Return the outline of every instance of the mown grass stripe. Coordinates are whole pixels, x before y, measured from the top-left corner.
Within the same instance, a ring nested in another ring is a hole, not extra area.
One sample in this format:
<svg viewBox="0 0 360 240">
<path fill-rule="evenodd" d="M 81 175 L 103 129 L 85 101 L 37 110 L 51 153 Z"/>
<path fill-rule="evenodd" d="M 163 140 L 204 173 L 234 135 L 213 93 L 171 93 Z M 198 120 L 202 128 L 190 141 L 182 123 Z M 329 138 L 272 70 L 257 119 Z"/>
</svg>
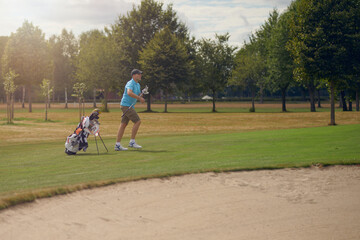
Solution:
<svg viewBox="0 0 360 240">
<path fill-rule="evenodd" d="M 343 126 L 310 128 L 250 132 L 223 134 L 204 134 L 180 136 L 157 136 L 139 138 L 139 143 L 143 145 L 144 149 L 140 151 L 133 150 L 124 152 L 113 152 L 114 139 L 103 139 L 109 150 L 108 154 L 98 141 L 101 154 L 97 155 L 94 139 L 89 138 L 90 149 L 85 153 L 81 152 L 75 156 L 67 156 L 64 152 L 64 143 L 57 141 L 42 143 L 15 145 L 8 146 L 0 149 L 0 208 L 4 208 L 18 203 L 32 201 L 36 198 L 68 193 L 73 191 L 126 181 L 212 171 L 216 172 L 264 169 L 273 169 L 291 167 L 306 167 L 316 164 L 328 165 L 343 164 L 360 164 L 360 134 L 359 136 L 360 125 L 347 125 Z"/>
</svg>

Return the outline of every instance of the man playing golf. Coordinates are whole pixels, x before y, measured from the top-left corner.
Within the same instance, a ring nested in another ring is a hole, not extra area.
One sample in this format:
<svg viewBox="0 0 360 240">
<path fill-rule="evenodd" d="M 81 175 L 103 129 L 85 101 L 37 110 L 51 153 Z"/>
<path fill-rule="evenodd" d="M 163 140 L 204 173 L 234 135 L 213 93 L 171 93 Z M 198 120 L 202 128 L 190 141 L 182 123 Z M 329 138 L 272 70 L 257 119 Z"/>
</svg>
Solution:
<svg viewBox="0 0 360 240">
<path fill-rule="evenodd" d="M 142 70 L 134 69 L 131 73 L 132 79 L 127 82 L 120 105 L 122 110 L 123 114 L 120 126 L 118 131 L 116 144 L 115 145 L 115 151 L 129 150 L 127 148 L 123 147 L 120 143 L 123 136 L 125 130 L 130 120 L 134 123 L 132 130 L 130 144 L 129 142 L 129 147 L 139 149 L 143 148 L 139 145 L 135 143 L 135 138 L 141 123 L 141 121 L 137 113 L 134 108 L 134 106 L 138 99 L 141 103 L 145 103 L 145 99 L 140 96 L 141 91 L 139 82 L 141 79 Z"/>
</svg>

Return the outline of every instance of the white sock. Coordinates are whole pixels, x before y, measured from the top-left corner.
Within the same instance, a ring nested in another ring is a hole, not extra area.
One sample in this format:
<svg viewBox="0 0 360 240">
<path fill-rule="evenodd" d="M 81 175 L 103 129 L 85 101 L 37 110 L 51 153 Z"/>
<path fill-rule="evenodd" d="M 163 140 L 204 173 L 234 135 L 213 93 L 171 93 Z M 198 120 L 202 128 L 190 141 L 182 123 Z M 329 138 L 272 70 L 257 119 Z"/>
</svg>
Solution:
<svg viewBox="0 0 360 240">
<path fill-rule="evenodd" d="M 116 142 L 116 145 L 119 146 L 121 145 L 120 142 Z"/>
<path fill-rule="evenodd" d="M 130 142 L 131 143 L 135 143 L 135 139 L 131 139 Z"/>
</svg>

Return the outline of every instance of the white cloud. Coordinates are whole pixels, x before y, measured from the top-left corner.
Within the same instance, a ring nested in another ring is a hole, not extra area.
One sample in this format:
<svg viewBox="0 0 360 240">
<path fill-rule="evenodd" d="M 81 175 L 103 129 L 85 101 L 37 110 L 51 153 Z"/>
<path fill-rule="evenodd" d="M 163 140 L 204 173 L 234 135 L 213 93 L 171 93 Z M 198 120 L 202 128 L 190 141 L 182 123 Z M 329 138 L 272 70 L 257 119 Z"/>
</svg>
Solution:
<svg viewBox="0 0 360 240">
<path fill-rule="evenodd" d="M 104 1 L 92 0 L 32 0 L 28 1 L 24 0 L 14 0 L 12 1 L 0 0 L 0 20 L 1 26 L 0 31 L 0 35 L 10 35 L 11 32 L 15 32 L 17 28 L 20 28 L 25 19 L 31 22 L 36 26 L 39 26 L 47 36 L 54 34 L 59 34 L 63 28 L 70 30 L 77 34 L 92 29 L 102 29 L 106 26 L 114 23 L 120 14 L 124 14 L 132 8 L 132 3 L 125 0 L 108 0 Z"/>
<path fill-rule="evenodd" d="M 132 9 L 133 4 L 139 4 L 142 0 L 29 0 L 0 0 L 0 35 L 9 35 L 22 25 L 25 19 L 31 22 L 36 26 L 43 30 L 47 37 L 53 34 L 60 34 L 63 28 L 73 31 L 76 35 L 92 29 L 101 29 L 114 23 L 120 14 L 124 14 Z M 230 41 L 232 44 L 240 46 L 244 41 L 248 39 L 249 34 L 263 24 L 275 6 L 278 10 L 282 11 L 290 4 L 291 0 L 158 0 L 163 2 L 165 6 L 171 3 L 173 4 L 173 9 L 177 12 L 180 19 L 189 27 L 191 32 L 197 39 L 203 38 L 213 38 L 216 34 L 221 34 L 229 32 L 231 36 Z"/>
<path fill-rule="evenodd" d="M 279 11 L 283 11 L 291 2 L 291 0 L 222 0 L 224 1 L 216 0 L 164 0 L 167 4 L 172 3 L 175 9 L 179 14 L 180 17 L 185 16 L 185 21 L 190 28 L 192 33 L 198 38 L 204 37 L 207 38 L 213 38 L 217 32 L 217 34 L 230 33 L 230 43 L 239 46 L 243 44 L 244 40 L 247 40 L 249 35 L 262 24 L 267 18 L 272 10 L 276 7 Z"/>
</svg>

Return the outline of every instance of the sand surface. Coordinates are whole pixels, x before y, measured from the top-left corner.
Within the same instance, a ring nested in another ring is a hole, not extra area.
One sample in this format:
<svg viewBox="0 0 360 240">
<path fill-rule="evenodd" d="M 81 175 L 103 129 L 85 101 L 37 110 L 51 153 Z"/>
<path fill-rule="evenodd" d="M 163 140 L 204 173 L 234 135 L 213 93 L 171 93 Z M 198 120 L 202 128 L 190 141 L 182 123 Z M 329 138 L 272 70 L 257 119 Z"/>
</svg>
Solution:
<svg viewBox="0 0 360 240">
<path fill-rule="evenodd" d="M 32 203 L 11 208 L 0 212 L 0 240 L 21 239 L 51 239 L 87 239 L 114 239 L 119 240 L 138 239 L 177 239 L 181 240 L 196 239 L 217 240 L 221 239 L 252 240 L 262 239 L 283 240 L 309 239 L 320 240 L 360 239 L 360 166 L 338 166 L 326 168 L 294 169 L 254 171 L 249 172 L 196 174 L 165 179 L 156 179 L 119 184 L 102 188 L 77 192 L 73 194 L 47 199 L 42 199 Z"/>
</svg>

